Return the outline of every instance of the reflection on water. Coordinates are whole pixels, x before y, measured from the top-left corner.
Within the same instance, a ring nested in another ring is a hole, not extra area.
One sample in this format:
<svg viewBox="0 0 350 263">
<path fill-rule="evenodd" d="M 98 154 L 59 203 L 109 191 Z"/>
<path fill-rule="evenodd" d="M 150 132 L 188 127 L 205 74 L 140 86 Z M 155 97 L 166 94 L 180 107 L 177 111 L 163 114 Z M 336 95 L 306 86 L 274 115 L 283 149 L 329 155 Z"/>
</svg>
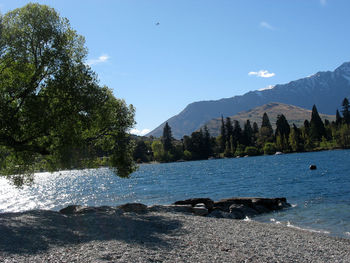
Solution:
<svg viewBox="0 0 350 263">
<path fill-rule="evenodd" d="M 301 227 L 340 236 L 349 237 L 350 229 L 350 175 L 349 150 L 253 157 L 236 159 L 226 159 L 205 161 L 148 165 L 141 165 L 139 170 L 131 175 L 130 179 L 117 178 L 108 168 L 74 171 L 64 171 L 52 174 L 46 173 L 36 174 L 34 185 L 30 187 L 26 186 L 22 189 L 18 189 L 8 183 L 6 179 L 0 177 L 0 212 L 14 212 L 35 209 L 47 209 L 58 210 L 70 204 L 77 204 L 94 206 L 107 205 L 115 206 L 127 202 L 141 202 L 147 204 L 168 204 L 178 200 L 194 197 L 209 197 L 215 200 L 235 196 L 287 197 L 288 201 L 293 204 L 293 208 L 276 213 L 260 216 L 254 220 L 269 222 L 273 219 L 290 227 Z M 309 164 L 316 164 L 319 169 L 312 171 L 308 170 Z"/>
</svg>

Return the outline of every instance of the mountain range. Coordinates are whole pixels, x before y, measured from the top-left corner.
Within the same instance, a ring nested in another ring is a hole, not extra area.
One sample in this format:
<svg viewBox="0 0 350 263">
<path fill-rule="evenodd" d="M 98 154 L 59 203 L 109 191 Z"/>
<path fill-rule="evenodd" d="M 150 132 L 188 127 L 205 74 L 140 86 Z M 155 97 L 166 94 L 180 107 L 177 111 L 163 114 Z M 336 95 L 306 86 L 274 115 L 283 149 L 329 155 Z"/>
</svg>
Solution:
<svg viewBox="0 0 350 263">
<path fill-rule="evenodd" d="M 262 121 L 262 115 L 266 112 L 268 116 L 273 129 L 277 128 L 276 127 L 277 116 L 281 114 L 285 116 L 287 120 L 290 125 L 294 124 L 298 127 L 301 127 L 306 119 L 310 121 L 312 111 L 295 106 L 281 103 L 272 102 L 255 108 L 250 110 L 241 112 L 233 116 L 229 116 L 231 120 L 235 120 L 239 121 L 242 130 L 245 122 L 249 119 L 252 126 L 255 121 L 260 128 Z M 217 136 L 220 134 L 221 124 L 221 117 L 219 118 L 213 119 L 205 124 L 207 126 L 211 136 Z M 320 114 L 321 119 L 324 120 L 335 121 L 336 117 L 333 115 Z"/>
<path fill-rule="evenodd" d="M 350 62 L 346 62 L 333 71 L 319 72 L 311 76 L 283 84 L 276 85 L 269 89 L 251 91 L 243 95 L 217 100 L 195 102 L 190 104 L 182 111 L 178 114 L 172 117 L 150 132 L 147 136 L 151 136 L 158 137 L 162 135 L 163 128 L 166 122 L 170 125 L 174 138 L 180 139 L 185 135 L 189 135 L 211 120 L 223 116 L 232 116 L 242 111 L 244 111 L 273 102 L 277 102 L 296 106 L 307 109 L 311 109 L 314 104 L 317 106 L 319 112 L 321 113 L 334 115 L 336 110 L 341 104 L 344 98 L 350 96 Z"/>
</svg>

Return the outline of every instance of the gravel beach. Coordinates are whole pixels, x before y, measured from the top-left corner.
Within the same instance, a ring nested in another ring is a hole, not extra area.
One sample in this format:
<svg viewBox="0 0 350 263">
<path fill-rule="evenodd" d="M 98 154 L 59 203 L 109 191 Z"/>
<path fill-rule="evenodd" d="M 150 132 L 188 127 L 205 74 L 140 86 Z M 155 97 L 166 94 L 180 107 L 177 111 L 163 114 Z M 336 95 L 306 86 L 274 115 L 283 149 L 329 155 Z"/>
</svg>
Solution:
<svg viewBox="0 0 350 263">
<path fill-rule="evenodd" d="M 115 211 L 100 213 L 90 213 L 79 215 L 64 215 L 58 212 L 41 210 L 18 213 L 10 213 L 0 214 L 0 262 L 350 262 L 350 240 L 323 235 L 277 225 L 260 223 L 253 221 L 248 221 L 202 217 L 189 214 L 164 212 L 150 212 L 143 214 L 130 213 Z"/>
</svg>

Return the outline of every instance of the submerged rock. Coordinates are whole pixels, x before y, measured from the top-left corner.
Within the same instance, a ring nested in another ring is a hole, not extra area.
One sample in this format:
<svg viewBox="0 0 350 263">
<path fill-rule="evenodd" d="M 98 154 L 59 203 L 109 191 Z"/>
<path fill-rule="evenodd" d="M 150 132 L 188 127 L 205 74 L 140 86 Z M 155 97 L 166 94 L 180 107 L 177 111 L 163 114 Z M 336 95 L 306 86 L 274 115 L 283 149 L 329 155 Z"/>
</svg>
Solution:
<svg viewBox="0 0 350 263">
<path fill-rule="evenodd" d="M 316 170 L 317 168 L 317 166 L 313 164 L 309 166 L 309 169 L 312 170 Z"/>
</svg>

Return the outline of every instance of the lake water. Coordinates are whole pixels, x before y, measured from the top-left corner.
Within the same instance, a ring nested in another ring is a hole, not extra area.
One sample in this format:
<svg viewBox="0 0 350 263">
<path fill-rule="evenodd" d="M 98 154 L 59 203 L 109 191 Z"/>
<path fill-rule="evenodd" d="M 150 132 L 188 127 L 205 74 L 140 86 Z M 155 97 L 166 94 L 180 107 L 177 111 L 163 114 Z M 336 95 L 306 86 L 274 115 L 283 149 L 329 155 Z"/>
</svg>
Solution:
<svg viewBox="0 0 350 263">
<path fill-rule="evenodd" d="M 123 179 L 113 175 L 109 169 L 100 169 L 76 171 L 65 171 L 53 174 L 45 173 L 35 174 L 35 184 L 30 187 L 26 186 L 21 189 L 14 188 L 5 178 L 0 178 L 0 212 L 9 212 L 24 211 L 34 209 L 47 209 L 58 210 L 71 204 L 77 204 L 93 206 L 108 205 L 114 206 L 128 202 L 141 202 L 148 205 L 155 204 L 169 204 L 179 200 L 195 197 L 208 197 L 214 200 L 236 196 L 281 197 L 285 197 L 294 207 L 282 211 L 257 217 L 253 220 L 278 224 L 283 224 L 287 227 L 296 227 L 343 237 L 350 238 L 350 150 L 337 150 L 320 152 L 253 157 L 234 159 L 224 159 L 178 163 L 141 165 L 139 170 L 131 175 L 130 179 Z M 309 170 L 309 164 L 316 164 L 318 169 L 313 171 Z"/>
</svg>

